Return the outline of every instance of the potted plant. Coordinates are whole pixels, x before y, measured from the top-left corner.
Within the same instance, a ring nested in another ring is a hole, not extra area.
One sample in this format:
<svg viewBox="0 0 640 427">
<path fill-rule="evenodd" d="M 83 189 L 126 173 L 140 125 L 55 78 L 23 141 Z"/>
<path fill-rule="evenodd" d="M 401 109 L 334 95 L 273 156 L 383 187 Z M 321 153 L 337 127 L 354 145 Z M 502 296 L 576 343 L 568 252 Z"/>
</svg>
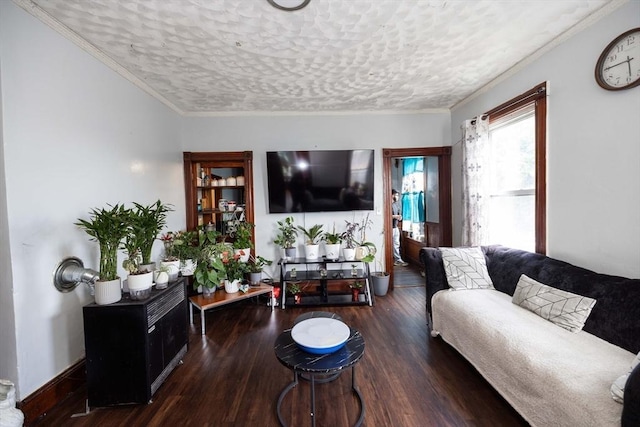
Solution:
<svg viewBox="0 0 640 427">
<path fill-rule="evenodd" d="M 340 255 L 340 249 L 342 241 L 342 233 L 335 233 L 335 223 L 333 229 L 331 233 L 327 232 L 324 233 L 322 238 L 325 244 L 325 258 L 332 260 L 337 260 Z"/>
<path fill-rule="evenodd" d="M 252 239 L 252 231 L 255 226 L 253 223 L 245 221 L 237 221 L 235 225 L 235 230 L 232 236 L 233 238 L 233 244 L 234 252 L 240 255 L 240 261 L 245 263 L 249 261 L 251 254 L 251 249 L 254 247 Z"/>
<path fill-rule="evenodd" d="M 159 199 L 151 205 L 146 206 L 133 202 L 134 208 L 129 211 L 129 232 L 139 248 L 141 257 L 141 264 L 148 270 L 153 270 L 151 256 L 153 244 L 164 227 L 166 223 L 167 213 L 173 211 L 172 206 L 163 204 Z"/>
<path fill-rule="evenodd" d="M 297 237 L 297 229 L 294 223 L 293 217 L 289 216 L 283 220 L 277 221 L 278 233 L 273 242 L 285 250 L 285 257 L 288 259 L 295 259 L 296 251 L 295 245 Z"/>
<path fill-rule="evenodd" d="M 203 296 L 208 297 L 222 284 L 227 277 L 226 268 L 222 258 L 229 255 L 231 248 L 225 243 L 217 241 L 220 235 L 217 231 L 199 231 L 198 241 L 197 262 L 194 274 L 194 288 L 200 286 L 202 290 Z"/>
<path fill-rule="evenodd" d="M 364 284 L 360 281 L 355 281 L 349 284 L 352 294 L 352 302 L 358 302 L 359 300 L 359 295 L 362 289 L 363 285 Z"/>
<path fill-rule="evenodd" d="M 319 224 L 316 224 L 311 227 L 307 229 L 307 228 L 300 226 L 296 227 L 303 233 L 306 238 L 305 243 L 305 259 L 317 259 L 319 255 L 319 240 L 322 235 L 322 231 L 323 225 Z"/>
<path fill-rule="evenodd" d="M 128 290 L 131 300 L 142 300 L 149 297 L 151 288 L 153 284 L 153 271 L 142 266 L 142 258 L 138 236 L 132 229 L 131 221 L 128 222 L 128 231 L 123 240 L 122 245 L 127 257 L 122 264 L 123 267 L 128 273 L 125 290 Z M 129 210 L 130 219 L 132 214 Z"/>
<path fill-rule="evenodd" d="M 357 244 L 356 238 L 356 234 L 358 230 L 359 224 L 356 222 L 350 222 L 345 220 L 346 224 L 346 230 L 341 234 L 342 240 L 344 243 L 343 254 L 345 261 L 351 261 L 355 260 L 355 251 Z"/>
<path fill-rule="evenodd" d="M 242 288 L 243 292 L 248 288 L 242 287 L 242 282 L 249 271 L 248 263 L 240 261 L 240 255 L 232 254 L 234 255 L 229 254 L 221 259 L 225 267 L 226 272 L 225 289 L 226 293 L 236 293 Z"/>
<path fill-rule="evenodd" d="M 176 246 L 176 240 L 180 246 L 179 234 L 175 232 L 169 231 L 161 236 L 160 239 L 163 243 L 164 251 L 160 262 L 160 266 L 165 268 L 169 275 L 169 281 L 175 281 L 178 277 L 180 266 L 180 259 L 177 254 L 178 250 Z"/>
<path fill-rule="evenodd" d="M 262 273 L 265 266 L 270 266 L 272 263 L 272 261 L 266 259 L 261 256 L 256 256 L 258 257 L 251 256 L 250 263 L 249 261 L 248 268 L 250 276 L 250 283 L 257 284 L 261 281 L 262 277 Z"/>
<path fill-rule="evenodd" d="M 174 234 L 172 249 L 172 255 L 176 257 L 179 261 L 179 271 L 184 276 L 191 276 L 194 272 L 199 250 L 198 233 L 194 231 L 180 231 Z"/>
<path fill-rule="evenodd" d="M 289 283 L 287 286 L 287 292 L 294 297 L 294 304 L 300 304 L 301 302 L 302 294 L 302 290 L 298 282 L 294 282 L 296 283 Z"/>
<path fill-rule="evenodd" d="M 100 265 L 99 270 L 100 278 L 95 285 L 95 295 L 96 303 L 102 305 L 116 302 L 121 299 L 120 279 L 117 273 L 117 252 L 123 239 L 127 233 L 128 210 L 122 204 L 117 204 L 107 209 L 91 209 L 89 220 L 80 219 L 74 224 L 80 227 L 90 236 L 90 240 L 98 242 L 100 249 Z"/>
<path fill-rule="evenodd" d="M 355 259 L 359 261 L 370 262 L 374 259 L 376 251 L 375 245 L 371 242 L 366 241 L 366 230 L 371 227 L 372 222 L 369 218 L 369 214 L 367 214 L 365 218 L 363 218 L 362 222 L 358 224 L 357 229 L 360 235 L 360 240 L 356 242 L 356 248 Z"/>
</svg>

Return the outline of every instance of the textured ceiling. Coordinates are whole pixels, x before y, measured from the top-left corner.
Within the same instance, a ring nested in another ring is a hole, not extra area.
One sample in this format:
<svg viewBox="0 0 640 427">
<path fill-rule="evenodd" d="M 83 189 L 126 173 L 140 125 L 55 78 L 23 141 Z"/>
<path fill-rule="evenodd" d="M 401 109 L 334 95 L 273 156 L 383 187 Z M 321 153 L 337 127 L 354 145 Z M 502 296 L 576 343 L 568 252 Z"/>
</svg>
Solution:
<svg viewBox="0 0 640 427">
<path fill-rule="evenodd" d="M 410 111 L 449 108 L 469 96 L 579 23 L 602 11 L 617 0 L 352 0 L 311 0 L 307 8 L 292 12 L 279 11 L 264 0 L 13 0 L 18 4 L 75 41 L 160 100 L 182 114 L 204 114 L 226 112 Z"/>
</svg>

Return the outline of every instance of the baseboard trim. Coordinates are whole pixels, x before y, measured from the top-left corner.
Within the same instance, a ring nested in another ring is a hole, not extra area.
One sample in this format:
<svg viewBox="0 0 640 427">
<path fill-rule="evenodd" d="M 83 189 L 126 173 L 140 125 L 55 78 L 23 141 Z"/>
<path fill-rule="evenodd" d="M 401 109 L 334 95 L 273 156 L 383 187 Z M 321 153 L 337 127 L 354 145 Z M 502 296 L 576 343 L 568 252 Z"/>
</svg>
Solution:
<svg viewBox="0 0 640 427">
<path fill-rule="evenodd" d="M 86 383 L 86 368 L 85 359 L 82 359 L 67 369 L 21 401 L 16 405 L 23 411 L 25 418 L 24 425 L 28 426 L 46 414 L 50 409 L 63 400 L 70 394 Z"/>
</svg>

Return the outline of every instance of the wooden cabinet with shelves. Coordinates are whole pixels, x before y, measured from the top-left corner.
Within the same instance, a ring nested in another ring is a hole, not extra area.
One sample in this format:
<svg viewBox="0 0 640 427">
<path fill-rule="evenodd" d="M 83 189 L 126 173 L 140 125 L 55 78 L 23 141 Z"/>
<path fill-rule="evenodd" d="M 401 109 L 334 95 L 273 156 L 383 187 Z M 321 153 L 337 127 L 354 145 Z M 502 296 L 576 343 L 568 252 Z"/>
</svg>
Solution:
<svg viewBox="0 0 640 427">
<path fill-rule="evenodd" d="M 187 230 L 195 230 L 208 225 L 226 235 L 229 221 L 238 220 L 243 220 L 254 223 L 253 204 L 253 179 L 252 168 L 253 156 L 251 150 L 241 152 L 184 152 L 183 156 L 185 180 L 186 218 Z M 235 202 L 235 207 L 220 203 L 225 200 L 229 202 Z"/>
</svg>

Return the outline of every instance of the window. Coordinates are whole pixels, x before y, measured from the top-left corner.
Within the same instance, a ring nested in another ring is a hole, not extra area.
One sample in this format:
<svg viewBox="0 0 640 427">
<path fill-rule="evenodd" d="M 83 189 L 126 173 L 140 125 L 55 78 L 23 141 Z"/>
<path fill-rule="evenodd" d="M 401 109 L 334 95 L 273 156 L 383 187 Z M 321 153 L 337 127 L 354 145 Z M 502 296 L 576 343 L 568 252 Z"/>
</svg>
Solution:
<svg viewBox="0 0 640 427">
<path fill-rule="evenodd" d="M 489 174 L 488 239 L 489 243 L 497 243 L 512 247 L 546 254 L 546 85 L 544 83 L 488 112 L 489 118 L 489 141 L 490 151 Z"/>
<path fill-rule="evenodd" d="M 532 104 L 525 108 L 517 111 L 489 124 L 489 181 L 488 226 L 487 237 L 490 242 L 535 252 L 535 111 Z"/>
</svg>

